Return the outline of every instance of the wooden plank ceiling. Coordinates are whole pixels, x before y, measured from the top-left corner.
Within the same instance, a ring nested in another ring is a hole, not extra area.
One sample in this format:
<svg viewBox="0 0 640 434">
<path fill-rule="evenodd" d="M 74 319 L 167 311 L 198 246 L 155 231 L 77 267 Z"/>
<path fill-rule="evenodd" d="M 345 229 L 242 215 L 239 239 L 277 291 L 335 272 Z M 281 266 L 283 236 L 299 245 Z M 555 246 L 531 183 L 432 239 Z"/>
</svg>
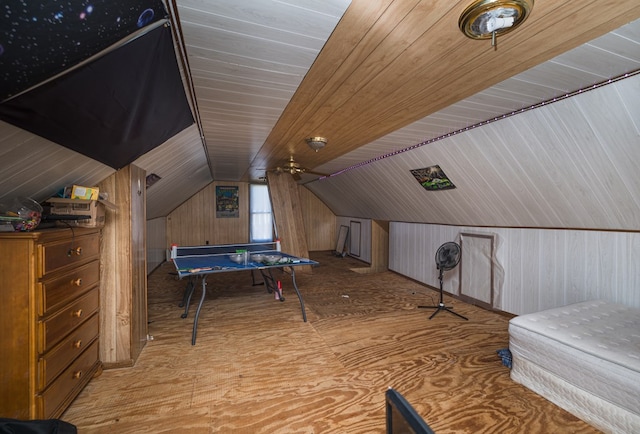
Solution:
<svg viewBox="0 0 640 434">
<path fill-rule="evenodd" d="M 254 180 L 264 176 L 265 169 L 281 166 L 292 154 L 304 167 L 317 168 L 426 117 L 448 108 L 527 70 L 616 29 L 640 16 L 635 0 L 611 1 L 537 0 L 528 20 L 514 32 L 499 37 L 496 50 L 487 42 L 468 39 L 458 30 L 458 17 L 471 1 L 353 0 L 340 18 L 348 2 L 272 2 L 260 0 L 238 4 L 232 0 L 205 2 L 197 0 L 177 0 L 177 9 L 202 129 L 213 177 L 218 180 Z M 477 112 L 506 113 L 549 97 L 549 89 L 544 86 L 522 86 L 518 83 L 508 89 L 509 97 L 475 101 Z M 568 66 L 556 69 L 556 81 L 567 85 L 552 90 L 553 97 L 593 83 L 564 78 L 577 71 Z M 329 144 L 317 154 L 308 148 L 304 138 L 317 135 L 327 137 Z M 442 127 L 431 128 L 442 134 L 451 129 L 451 122 L 441 121 Z M 409 146 L 427 138 L 423 136 L 403 145 Z M 589 50 L 582 50 L 585 60 L 594 53 Z M 593 75 L 577 75 L 584 80 L 593 80 Z M 456 124 L 470 124 L 469 120 L 461 119 Z M 331 35 L 322 47 L 323 36 Z M 341 165 L 329 165 L 333 171 Z"/>
<path fill-rule="evenodd" d="M 493 50 L 489 42 L 466 39 L 458 29 L 457 18 L 470 1 L 373 0 L 167 0 L 187 90 L 198 122 L 133 163 L 162 178 L 147 193 L 147 217 L 163 217 L 212 181 L 254 181 L 265 175 L 265 169 L 281 166 L 292 154 L 302 166 L 324 173 L 333 173 L 484 121 L 640 68 L 640 11 L 635 0 L 609 1 L 537 0 L 529 19 L 516 31 L 498 38 L 498 50 Z M 68 184 L 96 185 L 115 169 L 0 121 L 0 203 L 18 196 L 30 196 L 41 202 Z M 359 204 L 367 194 L 371 182 L 366 176 L 357 188 L 350 176 L 306 184 L 334 211 L 356 216 L 355 210 L 343 208 L 345 203 Z M 425 149 L 410 157 L 393 157 L 394 163 L 375 165 L 376 178 L 397 180 L 396 173 L 425 165 Z M 394 213 L 371 200 L 358 208 L 357 215 L 388 217 Z M 317 154 L 307 147 L 303 138 L 314 135 L 327 136 L 329 144 Z M 627 227 L 630 213 L 623 204 L 611 211 L 624 217 L 607 227 Z M 617 106 L 611 116 L 634 119 L 634 105 Z M 474 131 L 473 142 L 484 143 L 491 135 L 483 128 Z M 417 212 L 411 219 L 429 222 L 448 220 L 444 216 L 423 216 Z M 527 225 L 531 212 L 500 224 Z M 387 182 L 386 193 L 408 192 L 407 181 L 393 188 Z M 592 223 L 568 221 L 567 227 L 593 227 Z M 468 224 L 493 223 L 487 218 L 465 219 Z M 478 150 L 489 160 L 498 159 L 486 147 Z M 601 139 L 601 147 L 612 153 L 610 140 Z M 420 196 L 411 196 L 404 203 L 420 203 Z M 514 179 L 499 179 L 506 186 L 515 185 Z M 345 184 L 354 191 L 347 198 L 343 193 Z M 304 174 L 302 183 L 318 178 Z M 393 166 L 395 173 L 377 173 Z M 475 169 L 465 166 L 459 172 L 468 173 Z M 464 156 L 452 156 L 452 161 L 462 161 Z M 622 153 L 618 158 L 636 161 Z M 525 148 L 532 149 L 537 145 L 529 142 Z M 603 138 L 613 133 L 596 133 Z"/>
</svg>

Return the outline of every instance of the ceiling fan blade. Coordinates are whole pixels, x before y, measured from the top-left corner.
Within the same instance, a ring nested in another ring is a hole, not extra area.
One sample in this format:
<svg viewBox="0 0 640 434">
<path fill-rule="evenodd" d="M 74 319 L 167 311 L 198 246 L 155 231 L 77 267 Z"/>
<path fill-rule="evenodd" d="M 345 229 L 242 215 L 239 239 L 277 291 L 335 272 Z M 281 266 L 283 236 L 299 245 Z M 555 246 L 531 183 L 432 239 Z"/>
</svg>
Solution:
<svg viewBox="0 0 640 434">
<path fill-rule="evenodd" d="M 275 167 L 277 168 L 267 169 L 265 171 L 265 178 L 268 173 L 272 173 L 278 176 L 279 176 L 285 172 L 281 167 Z"/>
<path fill-rule="evenodd" d="M 320 176 L 328 176 L 327 174 L 313 171 L 301 166 L 300 164 L 296 162 L 292 155 L 287 162 L 282 166 L 276 167 L 275 169 L 271 169 L 271 171 L 280 174 L 286 172 L 290 173 L 295 181 L 298 181 L 302 179 L 301 174 L 306 174 Z"/>
<path fill-rule="evenodd" d="M 309 174 L 321 176 L 330 176 L 327 174 L 310 170 L 305 170 L 304 173 Z"/>
</svg>

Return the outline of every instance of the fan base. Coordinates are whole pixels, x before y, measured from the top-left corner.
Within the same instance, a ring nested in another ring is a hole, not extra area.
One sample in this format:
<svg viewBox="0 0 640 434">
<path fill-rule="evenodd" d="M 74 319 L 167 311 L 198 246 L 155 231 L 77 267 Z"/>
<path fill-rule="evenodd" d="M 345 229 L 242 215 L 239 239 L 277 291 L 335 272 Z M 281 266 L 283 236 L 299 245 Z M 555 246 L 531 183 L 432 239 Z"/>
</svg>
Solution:
<svg viewBox="0 0 640 434">
<path fill-rule="evenodd" d="M 452 310 L 454 308 L 447 307 L 444 303 L 440 303 L 436 306 L 416 306 L 419 308 L 433 308 L 437 310 L 428 318 L 431 319 L 437 314 L 441 311 L 447 311 L 465 320 L 468 320 L 468 318 L 463 316 L 463 315 L 457 313 Z"/>
</svg>

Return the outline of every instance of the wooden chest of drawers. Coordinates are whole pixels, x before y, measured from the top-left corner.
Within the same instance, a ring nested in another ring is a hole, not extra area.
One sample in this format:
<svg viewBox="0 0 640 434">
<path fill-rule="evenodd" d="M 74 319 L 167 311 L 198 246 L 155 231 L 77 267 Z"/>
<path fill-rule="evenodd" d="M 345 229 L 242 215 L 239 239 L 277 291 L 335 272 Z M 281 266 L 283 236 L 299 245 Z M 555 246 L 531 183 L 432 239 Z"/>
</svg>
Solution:
<svg viewBox="0 0 640 434">
<path fill-rule="evenodd" d="M 60 228 L 24 233 L 0 233 L 0 416 L 19 419 L 46 419 L 59 417 L 101 366 L 99 359 L 99 333 L 100 229 L 79 228 L 67 229 Z"/>
</svg>

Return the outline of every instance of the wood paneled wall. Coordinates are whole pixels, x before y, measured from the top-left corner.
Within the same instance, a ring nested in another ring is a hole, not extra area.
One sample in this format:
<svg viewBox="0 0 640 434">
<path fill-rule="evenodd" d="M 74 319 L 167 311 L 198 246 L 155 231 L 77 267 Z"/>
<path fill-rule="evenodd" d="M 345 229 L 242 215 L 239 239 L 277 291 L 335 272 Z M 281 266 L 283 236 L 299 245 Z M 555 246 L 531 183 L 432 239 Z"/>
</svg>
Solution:
<svg viewBox="0 0 640 434">
<path fill-rule="evenodd" d="M 236 183 L 214 182 L 199 192 L 167 216 L 163 234 L 162 218 L 147 222 L 149 235 L 148 246 L 148 264 L 150 271 L 166 259 L 166 251 L 173 242 L 179 245 L 203 245 L 207 240 L 211 244 L 219 244 L 249 242 L 249 189 L 247 183 Z M 306 188 L 293 183 L 293 185 L 286 187 L 279 202 L 291 202 L 292 195 L 289 189 L 297 190 L 298 199 L 295 209 L 301 211 L 301 218 L 308 251 L 331 250 L 335 248 L 336 234 L 336 217 L 327 206 Z M 215 218 L 215 185 L 238 186 L 240 197 L 240 218 Z M 282 237 L 283 248 L 287 249 L 289 240 Z M 289 181 L 284 177 L 276 181 Z"/>
<path fill-rule="evenodd" d="M 274 221 L 276 225 L 278 237 L 280 238 L 283 251 L 300 257 L 308 258 L 308 251 L 306 233 L 303 217 L 299 192 L 297 183 L 287 174 L 279 174 L 268 172 L 267 177 Z M 311 270 L 306 267 L 299 267 L 300 271 L 307 272 Z"/>
<path fill-rule="evenodd" d="M 249 191 L 247 183 L 235 182 L 213 182 L 197 193 L 167 216 L 167 249 L 173 243 L 183 246 L 212 244 L 245 243 L 249 241 Z M 237 186 L 239 194 L 239 218 L 216 218 L 216 186 Z"/>
<path fill-rule="evenodd" d="M 360 222 L 360 255 L 356 258 L 371 265 L 372 259 L 372 220 L 352 217 L 339 216 L 336 220 L 336 227 L 343 225 L 349 227 L 349 237 L 347 241 L 347 246 L 350 246 L 349 240 L 351 236 L 351 222 Z M 334 243 L 333 247 L 335 250 L 335 244 L 336 240 L 334 238 Z"/>
<path fill-rule="evenodd" d="M 300 186 L 299 191 L 300 202 L 306 234 L 308 251 L 322 251 L 335 249 L 337 233 L 336 230 L 336 217 L 331 210 L 310 191 L 304 187 Z"/>
<path fill-rule="evenodd" d="M 107 210 L 105 226 L 103 230 L 100 297 L 101 301 L 100 319 L 101 323 L 100 348 L 101 359 L 106 367 L 132 366 L 145 345 L 147 339 L 146 258 L 145 171 L 132 164 L 116 172 L 99 184 L 100 191 L 108 193 L 109 200 L 117 206 L 116 212 Z"/>
<path fill-rule="evenodd" d="M 132 277 L 130 285 L 132 293 L 130 328 L 131 337 L 130 356 L 134 364 L 146 344 L 148 337 L 147 292 L 146 242 L 146 171 L 134 165 L 129 165 L 130 172 L 128 177 L 121 180 L 125 187 L 128 187 L 129 192 L 131 216 L 129 224 L 129 235 L 131 250 L 131 260 L 125 265 L 132 267 Z"/>
<path fill-rule="evenodd" d="M 602 298 L 612 302 L 640 308 L 640 269 L 637 259 L 640 255 L 640 232 L 629 232 L 468 227 L 392 222 L 390 228 L 389 269 L 434 287 L 439 286 L 434 256 L 437 249 L 444 242 L 459 241 L 459 232 L 496 235 L 496 262 L 494 266 L 494 302 L 497 308 L 513 314 L 524 314 L 586 300 Z M 445 291 L 458 295 L 459 281 L 458 268 L 445 273 L 443 285 Z"/>
<path fill-rule="evenodd" d="M 351 237 L 351 231 L 354 226 L 350 223 L 355 222 L 359 223 L 360 231 L 359 237 L 360 241 L 360 254 L 357 259 L 370 264 L 368 272 L 379 272 L 388 270 L 389 262 L 389 221 L 374 220 L 340 216 L 336 218 L 336 229 L 341 225 L 349 227 L 349 237 Z M 335 238 L 332 243 L 331 251 L 335 249 L 336 244 Z M 346 246 L 350 246 L 349 241 Z"/>
<path fill-rule="evenodd" d="M 147 237 L 147 274 L 149 274 L 167 259 L 167 231 L 166 218 L 160 218 L 150 219 L 146 221 Z"/>
<path fill-rule="evenodd" d="M 380 272 L 388 270 L 388 262 L 389 254 L 388 256 L 389 244 L 389 222 L 377 220 L 373 220 L 371 226 L 372 233 L 371 236 L 371 272 Z"/>
</svg>

